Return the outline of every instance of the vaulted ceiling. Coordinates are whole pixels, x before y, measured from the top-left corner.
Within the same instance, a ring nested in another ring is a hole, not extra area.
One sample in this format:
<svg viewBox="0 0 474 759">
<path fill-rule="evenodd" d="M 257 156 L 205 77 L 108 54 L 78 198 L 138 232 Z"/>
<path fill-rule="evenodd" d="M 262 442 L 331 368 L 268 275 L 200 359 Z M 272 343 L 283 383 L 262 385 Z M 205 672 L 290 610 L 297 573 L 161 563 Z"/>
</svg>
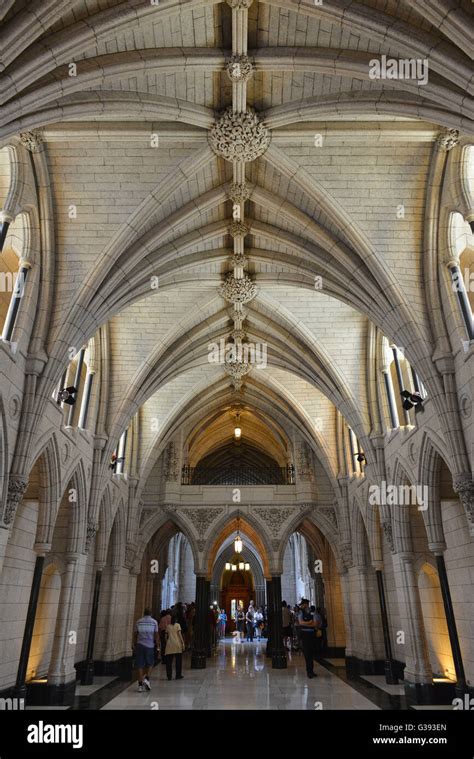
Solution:
<svg viewBox="0 0 474 759">
<path fill-rule="evenodd" d="M 315 419 L 325 423 L 324 457 L 337 470 L 334 432 L 338 408 L 361 436 L 370 432 L 366 367 L 369 322 L 401 345 L 424 343 L 429 357 L 431 339 L 423 282 L 424 201 L 433 141 L 447 127 L 473 134 L 472 2 L 444 0 L 333 0 L 318 5 L 312 0 L 252 0 L 243 41 L 237 0 L 173 0 L 116 2 L 112 0 L 5 0 L 1 36 L 3 78 L 0 146 L 36 128 L 41 131 L 53 198 L 55 299 L 51 310 L 47 352 L 50 360 L 42 379 L 43 392 L 49 395 L 65 361 L 68 346 L 81 344 L 107 322 L 110 330 L 110 388 L 108 427 L 114 441 L 139 408 L 142 415 L 142 473 L 149 471 L 160 440 L 149 420 L 160 419 L 160 434 L 188 420 L 185 431 L 205 453 L 220 439 L 219 420 L 241 402 L 254 426 L 254 440 L 277 448 L 280 431 L 289 423 L 315 439 Z M 219 290 L 236 249 L 231 233 L 234 206 L 228 191 L 237 170 L 209 146 L 209 134 L 224 109 L 254 109 L 271 138 L 267 150 L 243 169 L 250 196 L 244 205 L 246 269 L 259 291 L 244 307 L 247 340 L 268 345 L 268 366 L 248 373 L 242 391 L 236 391 L 221 366 L 208 362 L 209 344 L 228 337 L 233 328 L 231 309 Z M 383 57 L 429 60 L 429 81 L 370 78 L 370 61 Z M 243 43 L 254 70 L 242 90 L 231 80 L 225 64 Z M 199 441 L 199 431 L 207 419 L 214 427 L 208 442 Z"/>
</svg>

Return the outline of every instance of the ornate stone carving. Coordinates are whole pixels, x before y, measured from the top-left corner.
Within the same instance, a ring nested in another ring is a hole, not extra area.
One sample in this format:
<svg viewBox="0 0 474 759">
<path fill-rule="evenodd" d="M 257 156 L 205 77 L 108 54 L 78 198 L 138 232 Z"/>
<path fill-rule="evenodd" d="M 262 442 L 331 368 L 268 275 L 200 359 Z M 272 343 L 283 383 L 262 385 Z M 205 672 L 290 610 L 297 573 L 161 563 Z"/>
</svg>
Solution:
<svg viewBox="0 0 474 759">
<path fill-rule="evenodd" d="M 132 546 L 126 546 L 125 551 L 125 560 L 124 564 L 126 568 L 131 569 L 133 566 L 135 559 L 136 553 L 136 549 Z"/>
<path fill-rule="evenodd" d="M 234 276 L 233 272 L 229 272 L 226 276 L 224 282 L 219 289 L 219 292 L 224 299 L 232 303 L 246 303 L 252 300 L 256 295 L 258 291 L 258 288 L 248 274 L 244 274 L 244 277 L 237 279 Z"/>
<path fill-rule="evenodd" d="M 209 140 L 211 147 L 217 155 L 231 162 L 237 161 L 248 162 L 256 160 L 266 151 L 270 143 L 270 133 L 254 111 L 249 110 L 245 113 L 236 113 L 230 108 L 219 118 L 209 132 Z"/>
<path fill-rule="evenodd" d="M 437 138 L 436 143 L 441 150 L 448 152 L 457 145 L 459 144 L 459 130 L 455 129 L 447 129 L 444 133 L 440 134 Z"/>
<path fill-rule="evenodd" d="M 233 239 L 238 238 L 244 238 L 248 235 L 250 231 L 249 227 L 240 221 L 233 221 L 229 228 L 229 232 Z"/>
<path fill-rule="evenodd" d="M 340 545 L 340 554 L 341 560 L 345 570 L 347 570 L 354 566 L 352 554 L 352 547 L 350 543 L 344 543 Z"/>
<path fill-rule="evenodd" d="M 226 0 L 227 4 L 232 8 L 243 9 L 249 9 L 252 4 L 253 0 Z"/>
<path fill-rule="evenodd" d="M 249 57 L 245 55 L 234 54 L 226 63 L 226 73 L 231 82 L 247 82 L 251 77 L 253 73 L 253 65 Z"/>
<path fill-rule="evenodd" d="M 25 148 L 31 152 L 34 152 L 39 149 L 43 141 L 41 133 L 37 130 L 30 131 L 20 132 L 20 142 Z"/>
<path fill-rule="evenodd" d="M 164 469 L 163 476 L 166 481 L 172 481 L 176 482 L 178 479 L 178 470 L 177 457 L 176 450 L 174 442 L 170 442 L 166 448 L 164 464 Z"/>
<path fill-rule="evenodd" d="M 382 528 L 388 544 L 391 552 L 395 553 L 394 541 L 393 534 L 392 523 L 389 521 L 382 521 Z"/>
<path fill-rule="evenodd" d="M 200 537 L 202 537 L 215 520 L 223 513 L 224 509 L 221 507 L 217 508 L 183 508 L 179 511 L 190 520 L 196 529 Z"/>
<path fill-rule="evenodd" d="M 225 372 L 231 379 L 234 388 L 238 390 L 241 389 L 243 377 L 247 375 L 253 367 L 247 362 L 235 360 L 226 357 L 226 361 L 224 367 Z"/>
<path fill-rule="evenodd" d="M 2 521 L 5 526 L 10 526 L 13 522 L 18 507 L 22 500 L 28 485 L 28 477 L 11 475 L 9 479 L 8 486 L 7 499 Z"/>
<path fill-rule="evenodd" d="M 235 267 L 240 267 L 244 269 L 245 270 L 246 269 L 248 265 L 248 261 L 247 257 L 243 254 L 238 253 L 240 254 L 234 254 L 231 259 L 232 266 Z"/>
<path fill-rule="evenodd" d="M 251 195 L 251 191 L 248 185 L 244 182 L 243 184 L 232 183 L 228 189 L 228 194 L 230 199 L 235 203 L 239 203 L 244 202 L 249 199 Z"/>
<path fill-rule="evenodd" d="M 196 541 L 197 547 L 199 552 L 203 552 L 205 548 L 205 545 L 206 541 L 201 539 L 200 539 Z"/>
<path fill-rule="evenodd" d="M 336 512 L 334 508 L 330 507 L 328 508 L 322 508 L 319 510 L 322 515 L 331 522 L 335 529 L 338 529 L 338 525 Z"/>
<path fill-rule="evenodd" d="M 294 508 L 276 508 L 278 507 L 266 508 L 255 508 L 254 513 L 263 521 L 267 524 L 274 538 L 279 536 L 282 525 L 286 522 L 289 517 L 295 513 Z"/>
<path fill-rule="evenodd" d="M 98 524 L 88 520 L 86 533 L 85 548 L 85 553 L 88 554 L 92 544 L 94 538 L 98 530 Z"/>
<path fill-rule="evenodd" d="M 470 535 L 474 535 L 474 481 L 470 473 L 463 474 L 454 476 L 453 481 L 453 485 L 454 491 L 458 494 L 467 516 L 469 524 Z"/>
<path fill-rule="evenodd" d="M 306 481 L 313 482 L 314 476 L 311 465 L 310 452 L 308 444 L 304 441 L 298 445 L 297 452 L 297 473 L 300 481 Z"/>
<path fill-rule="evenodd" d="M 236 328 L 230 333 L 235 343 L 237 340 L 244 341 L 245 341 L 246 337 L 246 334 L 244 330 L 239 328 Z"/>
</svg>

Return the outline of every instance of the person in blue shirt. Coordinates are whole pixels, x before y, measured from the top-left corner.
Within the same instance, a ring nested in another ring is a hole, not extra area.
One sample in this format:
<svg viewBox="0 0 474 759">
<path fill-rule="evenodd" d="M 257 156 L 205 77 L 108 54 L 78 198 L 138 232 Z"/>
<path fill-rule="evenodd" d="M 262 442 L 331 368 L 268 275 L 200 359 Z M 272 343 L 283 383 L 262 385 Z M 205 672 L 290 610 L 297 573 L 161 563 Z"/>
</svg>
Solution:
<svg viewBox="0 0 474 759">
<path fill-rule="evenodd" d="M 218 617 L 219 631 L 219 638 L 224 638 L 225 636 L 227 620 L 227 615 L 224 608 L 219 613 Z"/>
</svg>

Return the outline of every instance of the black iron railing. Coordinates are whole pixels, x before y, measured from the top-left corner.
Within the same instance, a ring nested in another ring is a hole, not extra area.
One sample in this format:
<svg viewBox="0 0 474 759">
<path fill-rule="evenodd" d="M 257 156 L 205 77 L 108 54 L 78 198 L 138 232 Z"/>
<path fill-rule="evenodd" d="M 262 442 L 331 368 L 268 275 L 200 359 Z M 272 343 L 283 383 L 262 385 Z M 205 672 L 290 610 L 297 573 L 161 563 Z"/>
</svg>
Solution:
<svg viewBox="0 0 474 759">
<path fill-rule="evenodd" d="M 295 473 L 293 464 L 286 467 L 255 467 L 243 466 L 221 467 L 191 467 L 184 465 L 182 469 L 182 477 L 181 481 L 183 485 L 267 485 L 271 484 L 290 485 L 295 484 Z"/>
</svg>

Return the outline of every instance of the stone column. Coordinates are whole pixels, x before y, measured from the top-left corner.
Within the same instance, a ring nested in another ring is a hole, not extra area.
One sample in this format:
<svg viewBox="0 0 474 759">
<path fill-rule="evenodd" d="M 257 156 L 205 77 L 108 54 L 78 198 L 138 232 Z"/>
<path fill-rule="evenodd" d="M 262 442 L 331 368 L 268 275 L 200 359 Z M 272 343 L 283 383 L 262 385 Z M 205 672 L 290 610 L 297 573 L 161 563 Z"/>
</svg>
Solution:
<svg viewBox="0 0 474 759">
<path fill-rule="evenodd" d="M 114 661 L 116 652 L 116 638 L 115 631 L 116 627 L 115 620 L 115 615 L 117 607 L 118 588 L 120 579 L 120 567 L 111 567 L 109 578 L 110 587 L 108 603 L 107 623 L 104 656 L 105 661 Z"/>
<path fill-rule="evenodd" d="M 93 683 L 94 673 L 94 661 L 93 656 L 99 604 L 101 582 L 102 578 L 103 566 L 98 566 L 96 570 L 93 594 L 91 614 L 89 629 L 86 659 L 86 663 L 81 676 L 81 685 L 89 685 Z"/>
<path fill-rule="evenodd" d="M 26 698 L 26 686 L 25 681 L 32 640 L 39 596 L 45 556 L 45 553 L 40 553 L 36 559 L 25 625 L 14 692 L 14 696 L 18 698 Z"/>
<path fill-rule="evenodd" d="M 396 583 L 401 621 L 401 631 L 404 635 L 404 648 L 406 655 L 406 664 L 404 674 L 405 681 L 412 686 L 416 686 L 415 690 L 427 685 L 432 686 L 432 671 L 427 646 L 417 579 L 414 568 L 414 560 L 413 553 L 407 551 L 394 554 L 394 563 L 396 571 Z"/>
<path fill-rule="evenodd" d="M 463 661 L 452 602 L 447 574 L 443 551 L 440 550 L 435 552 L 437 567 L 439 576 L 444 608 L 454 663 L 457 678 L 456 689 L 457 694 L 462 698 L 467 691 L 467 686 Z"/>
<path fill-rule="evenodd" d="M 191 658 L 191 669 L 202 669 L 206 667 L 207 642 L 208 614 L 209 602 L 210 582 L 202 575 L 196 575 L 196 612 L 194 620 L 194 625 L 193 646 Z"/>
<path fill-rule="evenodd" d="M 271 590 L 273 601 L 272 636 L 272 668 L 279 669 L 283 669 L 287 667 L 287 662 L 285 650 L 283 644 L 282 606 L 281 583 L 281 575 L 272 575 Z"/>
<path fill-rule="evenodd" d="M 272 638 L 273 612 L 272 580 L 266 580 L 267 609 L 267 630 L 268 638 L 267 636 L 266 657 L 272 657 L 272 651 L 273 647 Z"/>
<path fill-rule="evenodd" d="M 87 555 L 80 553 L 71 553 L 66 556 L 66 571 L 61 578 L 61 589 L 53 648 L 48 673 L 48 685 L 64 685 L 71 682 L 75 682 L 76 674 L 74 666 L 76 654 L 77 637 Z"/>
<path fill-rule="evenodd" d="M 398 679 L 395 673 L 395 669 L 392 652 L 390 634 L 390 628 L 385 593 L 382 566 L 381 561 L 374 565 L 376 573 L 379 599 L 384 639 L 385 659 L 385 678 L 387 684 L 398 684 Z"/>
</svg>

